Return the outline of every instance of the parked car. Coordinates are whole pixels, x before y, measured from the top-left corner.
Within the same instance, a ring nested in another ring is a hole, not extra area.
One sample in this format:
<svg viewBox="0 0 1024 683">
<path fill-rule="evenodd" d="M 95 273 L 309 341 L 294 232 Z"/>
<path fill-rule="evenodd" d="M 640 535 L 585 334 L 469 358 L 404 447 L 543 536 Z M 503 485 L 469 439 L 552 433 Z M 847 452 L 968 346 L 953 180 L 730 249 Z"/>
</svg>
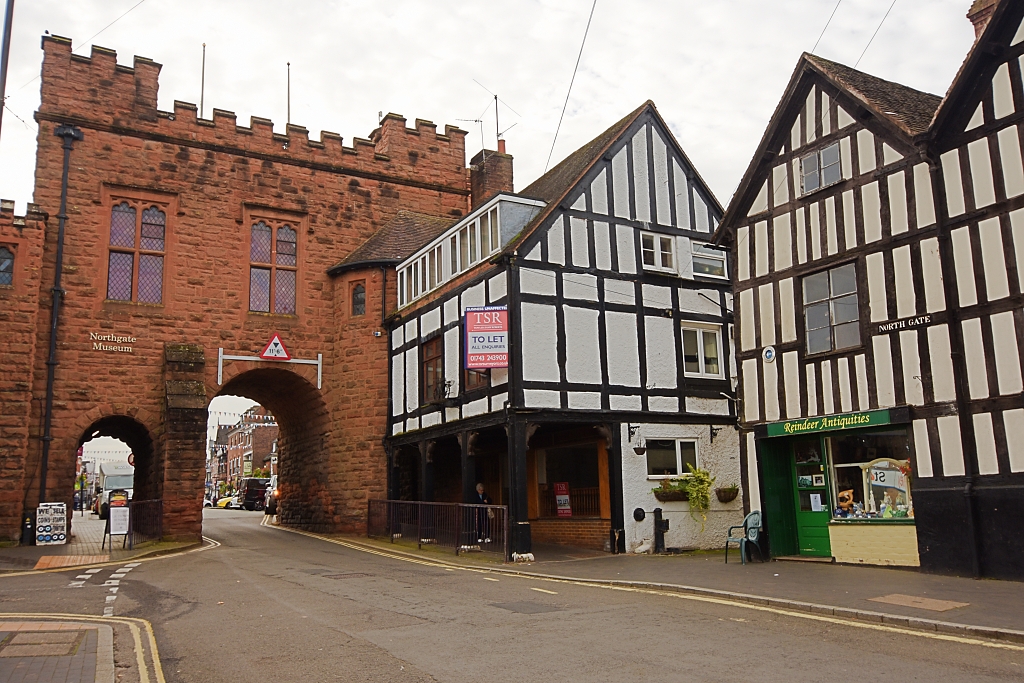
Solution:
<svg viewBox="0 0 1024 683">
<path fill-rule="evenodd" d="M 264 507 L 267 484 L 271 481 L 267 478 L 243 478 L 239 484 L 237 496 L 239 505 L 247 510 L 262 510 Z"/>
<path fill-rule="evenodd" d="M 237 506 L 235 503 L 237 502 L 235 496 L 229 496 L 225 495 L 218 500 L 216 504 L 216 508 L 229 509 Z"/>
<path fill-rule="evenodd" d="M 265 514 L 270 515 L 274 515 L 278 514 L 278 503 L 279 497 L 278 480 L 277 475 L 272 475 L 266 489 L 264 507 Z"/>
</svg>

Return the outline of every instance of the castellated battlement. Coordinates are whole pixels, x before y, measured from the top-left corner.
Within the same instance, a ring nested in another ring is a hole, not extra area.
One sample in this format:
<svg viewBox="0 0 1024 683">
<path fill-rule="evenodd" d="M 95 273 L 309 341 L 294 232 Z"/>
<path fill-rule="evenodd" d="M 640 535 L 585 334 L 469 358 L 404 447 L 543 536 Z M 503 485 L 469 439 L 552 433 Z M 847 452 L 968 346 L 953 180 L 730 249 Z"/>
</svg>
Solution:
<svg viewBox="0 0 1024 683">
<path fill-rule="evenodd" d="M 446 124 L 443 135 L 438 133 L 435 123 L 417 118 L 412 128 L 406 127 L 406 119 L 396 114 L 387 114 L 368 138 L 354 137 L 348 147 L 340 134 L 322 130 L 319 140 L 310 140 L 307 128 L 293 124 L 286 125 L 283 133 L 276 133 L 271 119 L 252 116 L 248 126 L 237 125 L 235 112 L 214 108 L 210 119 L 199 118 L 196 104 L 174 100 L 173 112 L 159 111 L 157 101 L 161 64 L 135 55 L 132 67 L 117 64 L 116 51 L 93 45 L 90 57 L 72 54 L 71 39 L 47 34 L 42 40 L 43 57 L 40 106 L 36 120 L 74 123 L 82 127 L 103 129 L 116 134 L 135 135 L 173 144 L 218 148 L 228 152 L 252 153 L 330 166 L 425 179 L 433 183 L 468 188 L 468 175 L 465 168 L 465 131 Z"/>
</svg>

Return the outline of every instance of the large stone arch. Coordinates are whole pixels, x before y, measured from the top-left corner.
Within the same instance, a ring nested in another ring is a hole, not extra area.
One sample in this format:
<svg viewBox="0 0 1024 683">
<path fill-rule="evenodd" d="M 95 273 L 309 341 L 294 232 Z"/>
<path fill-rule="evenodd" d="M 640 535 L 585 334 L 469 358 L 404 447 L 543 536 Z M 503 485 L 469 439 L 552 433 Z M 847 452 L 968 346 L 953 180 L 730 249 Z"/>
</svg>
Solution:
<svg viewBox="0 0 1024 683">
<path fill-rule="evenodd" d="M 328 407 L 321 392 L 311 380 L 283 365 L 265 366 L 242 368 L 226 374 L 224 384 L 215 391 L 218 396 L 228 395 L 241 396 L 258 402 L 274 415 L 279 426 L 278 447 L 278 481 L 281 494 L 279 505 L 279 520 L 284 524 L 316 531 L 331 531 L 335 525 L 335 505 L 329 480 L 330 464 L 331 423 Z"/>
<path fill-rule="evenodd" d="M 79 448 L 92 439 L 105 436 L 120 440 L 128 446 L 133 454 L 136 471 L 133 499 L 137 501 L 158 499 L 162 497 L 163 482 L 162 469 L 157 454 L 154 436 L 143 422 L 130 415 L 113 413 L 98 418 L 82 431 L 78 441 Z"/>
</svg>

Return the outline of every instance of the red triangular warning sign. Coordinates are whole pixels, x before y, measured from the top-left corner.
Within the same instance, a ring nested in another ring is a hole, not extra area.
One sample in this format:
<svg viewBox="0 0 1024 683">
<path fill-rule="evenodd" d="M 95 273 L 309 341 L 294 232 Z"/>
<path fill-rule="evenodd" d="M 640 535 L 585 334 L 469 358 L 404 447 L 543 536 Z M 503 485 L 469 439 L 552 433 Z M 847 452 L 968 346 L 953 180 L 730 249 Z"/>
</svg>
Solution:
<svg viewBox="0 0 1024 683">
<path fill-rule="evenodd" d="M 260 354 L 260 358 L 266 360 L 291 360 L 290 355 L 277 333 L 275 333 L 270 340 L 264 349 Z"/>
</svg>

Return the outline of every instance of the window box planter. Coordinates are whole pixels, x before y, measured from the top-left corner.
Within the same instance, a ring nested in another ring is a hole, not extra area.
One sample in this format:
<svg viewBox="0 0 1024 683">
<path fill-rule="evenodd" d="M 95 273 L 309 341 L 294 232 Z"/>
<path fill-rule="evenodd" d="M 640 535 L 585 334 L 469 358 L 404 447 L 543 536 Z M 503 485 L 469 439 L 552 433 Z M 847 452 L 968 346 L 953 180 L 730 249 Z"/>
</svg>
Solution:
<svg viewBox="0 0 1024 683">
<path fill-rule="evenodd" d="M 688 501 L 689 499 L 689 495 L 688 491 L 682 490 L 655 490 L 654 494 L 657 500 L 661 502 Z"/>
</svg>

